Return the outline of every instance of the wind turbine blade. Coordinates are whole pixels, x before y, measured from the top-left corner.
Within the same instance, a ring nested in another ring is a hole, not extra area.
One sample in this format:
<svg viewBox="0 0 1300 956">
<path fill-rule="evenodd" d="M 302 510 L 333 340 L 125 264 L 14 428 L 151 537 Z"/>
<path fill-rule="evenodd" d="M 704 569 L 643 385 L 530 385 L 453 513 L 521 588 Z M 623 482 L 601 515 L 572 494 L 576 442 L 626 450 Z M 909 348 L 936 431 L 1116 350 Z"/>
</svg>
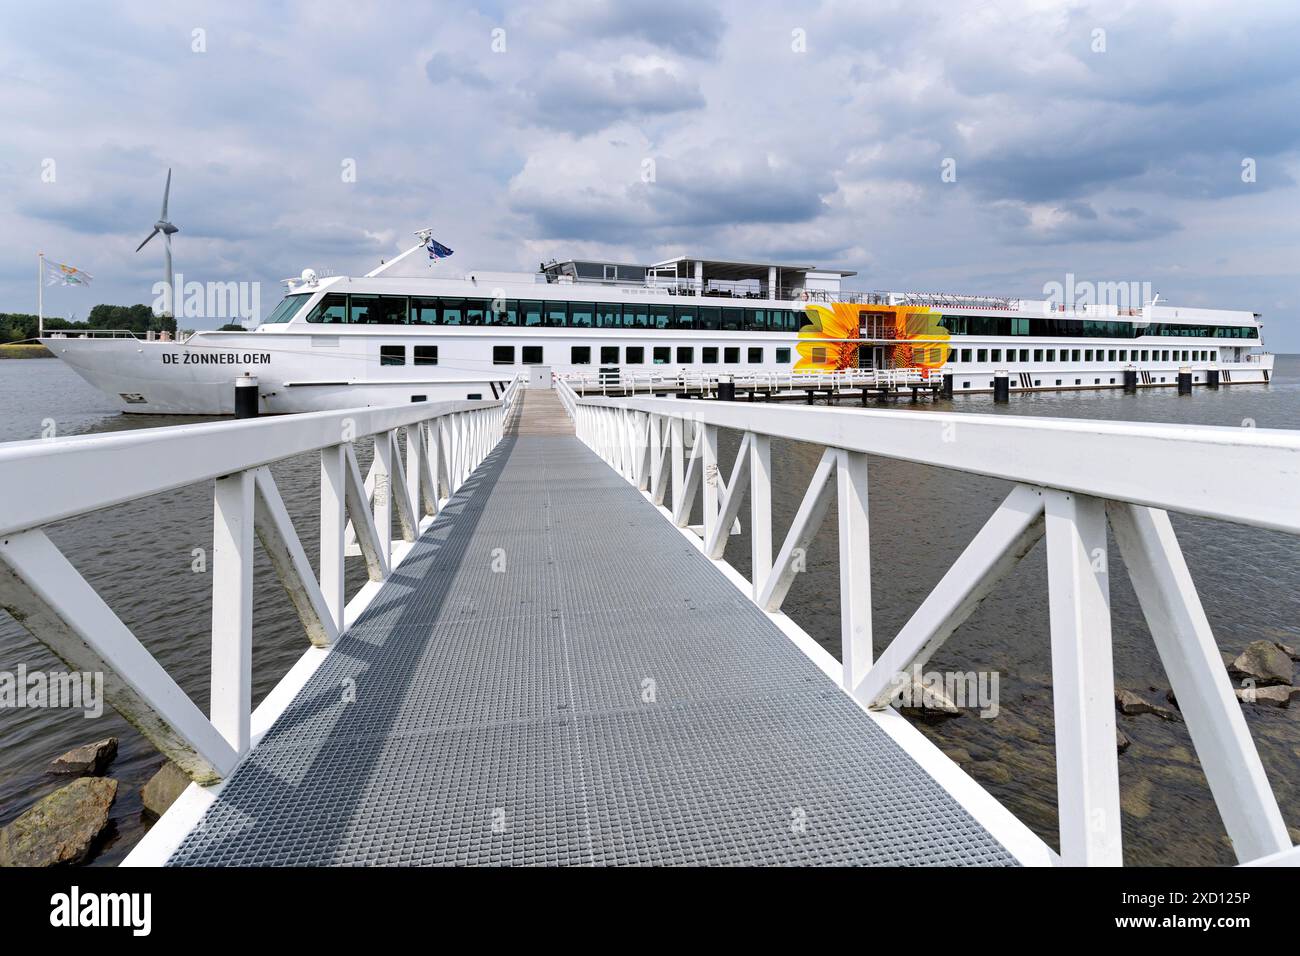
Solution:
<svg viewBox="0 0 1300 956">
<path fill-rule="evenodd" d="M 153 231 L 148 235 L 144 241 L 142 241 L 135 251 L 137 252 L 141 250 L 153 237 L 153 236 L 158 234 L 160 230 L 155 227 Z"/>
<path fill-rule="evenodd" d="M 167 176 L 161 212 L 160 220 L 167 221 L 168 205 L 171 176 L 171 169 L 169 168 Z"/>
</svg>

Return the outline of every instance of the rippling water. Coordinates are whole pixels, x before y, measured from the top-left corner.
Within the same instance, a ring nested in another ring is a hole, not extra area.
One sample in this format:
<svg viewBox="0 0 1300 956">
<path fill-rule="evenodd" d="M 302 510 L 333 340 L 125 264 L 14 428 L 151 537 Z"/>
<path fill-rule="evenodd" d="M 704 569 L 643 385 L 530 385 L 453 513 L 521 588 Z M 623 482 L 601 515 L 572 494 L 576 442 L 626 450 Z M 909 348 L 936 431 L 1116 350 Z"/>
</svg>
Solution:
<svg viewBox="0 0 1300 956">
<path fill-rule="evenodd" d="M 922 730 L 1027 824 L 1055 847 L 1056 813 L 1046 569 L 1041 544 L 943 647 L 928 669 L 1000 672 L 1001 711 L 995 720 L 966 715 Z M 211 548 L 211 488 L 195 486 L 55 525 L 49 535 L 199 706 L 207 709 L 211 579 L 191 570 L 192 548 Z M 876 652 L 882 650 L 1007 493 L 1008 483 L 918 465 L 871 459 L 870 495 Z M 1228 864 L 1234 859 L 1184 726 L 1147 715 L 1118 719 L 1133 745 L 1120 757 L 1125 857 L 1129 864 Z M 1234 654 L 1259 637 L 1300 644 L 1300 550 L 1294 537 L 1175 515 L 1174 523 L 1221 649 Z M 97 721 L 59 710 L 0 710 L 0 825 L 64 781 L 44 775 L 47 761 L 70 747 L 112 734 L 122 739 L 120 753 L 110 772 L 122 783 L 113 813 L 114 832 L 96 863 L 118 863 L 143 831 L 139 789 L 162 761 L 154 749 L 110 709 Z M 969 396 L 937 406 L 962 412 L 1235 425 L 1251 420 L 1260 428 L 1300 428 L 1300 356 L 1283 356 L 1270 386 L 1232 386 L 1181 398 L 1172 388 L 1132 395 L 1104 390 L 1017 396 L 1005 407 L 984 396 Z M 1 441 L 37 438 L 51 421 L 60 435 L 173 425 L 177 419 L 117 415 L 105 399 L 57 361 L 0 361 Z M 308 646 L 290 606 L 259 552 L 254 620 L 254 696 L 259 701 Z M 834 654 L 839 646 L 837 546 L 833 511 L 810 550 L 808 572 L 798 578 L 784 607 Z M 1245 707 L 1246 717 L 1288 824 L 1300 828 L 1300 708 Z M 1169 687 L 1125 574 L 1111 579 L 1117 685 L 1158 697 Z M 774 446 L 774 522 L 778 536 L 789 525 L 821 450 L 812 446 L 778 441 Z M 317 461 L 309 456 L 277 465 L 275 475 L 313 564 L 316 556 Z M 0 614 L 0 670 L 61 669 L 62 665 L 5 615 Z M 748 543 L 745 534 L 731 538 L 727 558 L 747 573 Z M 359 559 L 349 561 L 349 594 L 365 579 Z M 736 436 L 723 436 L 724 463 L 734 454 Z M 4 493 L 39 496 L 42 489 L 5 489 Z"/>
</svg>

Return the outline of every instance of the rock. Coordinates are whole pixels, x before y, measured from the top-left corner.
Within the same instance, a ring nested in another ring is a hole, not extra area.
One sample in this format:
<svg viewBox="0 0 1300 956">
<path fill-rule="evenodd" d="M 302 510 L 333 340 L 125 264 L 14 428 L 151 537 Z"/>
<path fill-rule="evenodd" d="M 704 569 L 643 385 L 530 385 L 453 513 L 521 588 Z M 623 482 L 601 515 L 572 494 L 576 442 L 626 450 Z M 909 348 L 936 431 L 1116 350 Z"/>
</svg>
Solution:
<svg viewBox="0 0 1300 956">
<path fill-rule="evenodd" d="M 961 711 L 941 690 L 928 690 L 921 681 L 914 680 L 909 694 L 900 689 L 894 698 L 900 705 L 898 709 L 901 714 L 913 718 L 933 722 L 961 716 Z"/>
<path fill-rule="evenodd" d="M 85 863 L 108 823 L 110 809 L 116 796 L 118 782 L 112 778 L 82 777 L 49 794 L 7 826 L 0 830 L 0 866 L 42 867 Z"/>
<path fill-rule="evenodd" d="M 1233 661 L 1232 669 L 1236 675 L 1253 678 L 1259 685 L 1292 684 L 1294 676 L 1294 665 L 1291 658 L 1270 641 L 1260 640 L 1251 643 L 1242 654 Z"/>
<path fill-rule="evenodd" d="M 1116 704 L 1119 711 L 1126 715 L 1154 714 L 1165 720 L 1174 721 L 1178 719 L 1178 715 L 1176 711 L 1161 704 L 1153 703 L 1131 691 L 1119 688 L 1115 693 Z"/>
<path fill-rule="evenodd" d="M 1271 685 L 1267 686 L 1240 688 L 1235 691 L 1237 698 L 1244 703 L 1256 704 L 1263 706 L 1287 707 L 1293 695 L 1300 694 L 1300 689 L 1284 685 Z"/>
<path fill-rule="evenodd" d="M 1117 727 L 1116 729 L 1117 747 L 1117 752 L 1122 753 L 1128 749 L 1131 744 L 1131 741 L 1124 732 Z"/>
<path fill-rule="evenodd" d="M 118 738 L 111 737 L 72 749 L 54 760 L 49 767 L 49 772 L 57 774 L 98 775 L 104 772 L 115 758 L 118 750 Z"/>
<path fill-rule="evenodd" d="M 174 762 L 168 761 L 151 777 L 142 790 L 142 799 L 146 814 L 160 818 L 192 781 Z"/>
<path fill-rule="evenodd" d="M 1300 654 L 1295 647 L 1279 642 L 1274 642 L 1276 647 L 1289 657 L 1293 661 L 1300 661 Z"/>
</svg>

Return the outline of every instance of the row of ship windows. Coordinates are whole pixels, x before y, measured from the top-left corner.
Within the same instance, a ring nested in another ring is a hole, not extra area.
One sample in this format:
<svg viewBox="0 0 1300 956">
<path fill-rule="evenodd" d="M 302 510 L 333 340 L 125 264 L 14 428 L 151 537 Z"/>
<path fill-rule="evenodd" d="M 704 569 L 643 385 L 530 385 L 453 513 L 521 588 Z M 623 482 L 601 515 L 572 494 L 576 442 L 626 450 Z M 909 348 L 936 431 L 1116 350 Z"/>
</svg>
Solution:
<svg viewBox="0 0 1300 956">
<path fill-rule="evenodd" d="M 604 365 L 631 365 L 646 364 L 647 349 L 640 346 L 600 346 L 599 361 Z M 702 364 L 741 364 L 741 347 L 703 347 L 699 349 Z M 382 345 L 380 349 L 380 364 L 386 366 L 406 366 L 408 358 L 407 345 Z M 438 365 L 438 346 L 413 346 L 413 365 Z M 545 365 L 544 346 L 523 346 L 517 350 L 523 365 Z M 493 365 L 516 365 L 516 346 L 503 345 L 493 347 Z M 570 346 L 570 365 L 592 365 L 593 349 L 589 346 Z M 673 360 L 673 347 L 659 346 L 649 350 L 652 364 L 670 364 Z M 694 364 L 696 349 L 691 346 L 678 346 L 675 350 L 677 364 Z M 743 350 L 747 364 L 764 364 L 766 350 L 762 347 L 748 347 Z M 788 364 L 791 359 L 791 348 L 781 347 L 774 350 L 776 364 Z M 624 357 L 620 360 L 620 350 Z"/>
<path fill-rule="evenodd" d="M 306 322 L 322 324 L 356 324 L 661 329 L 716 331 L 761 331 L 796 332 L 806 321 L 802 310 L 731 308 L 712 306 L 639 303 L 596 303 L 532 300 L 449 298 L 328 294 L 307 315 Z M 286 321 L 297 309 L 277 309 L 266 322 Z"/>
<path fill-rule="evenodd" d="M 1192 361 L 1217 361 L 1217 350 L 1193 350 L 1059 349 L 1059 362 Z M 1058 362 L 1058 349 L 1006 349 L 995 349 L 953 349 L 954 360 L 964 363 L 974 361 L 980 363 L 992 362 L 997 363 L 1030 362 L 1032 353 L 1032 362 Z"/>
<path fill-rule="evenodd" d="M 1060 349 L 1043 349 L 953 349 L 952 360 L 964 363 L 1068 362 L 1187 361 L 1217 361 L 1217 350 L 1144 350 Z M 747 364 L 764 364 L 766 350 L 762 347 L 711 346 L 699 348 L 701 364 L 740 364 L 743 350 Z M 599 362 L 606 365 L 631 365 L 646 364 L 647 348 L 640 346 L 600 346 Z M 405 365 L 408 361 L 408 347 L 403 345 L 385 345 L 380 347 L 380 365 Z M 438 365 L 438 346 L 418 345 L 411 348 L 412 365 Z M 544 346 L 520 346 L 518 352 L 522 365 L 545 364 Z M 516 365 L 516 347 L 509 345 L 493 346 L 493 365 Z M 570 365 L 590 365 L 593 360 L 593 348 L 589 346 L 570 346 Z M 674 362 L 674 348 L 667 346 L 656 346 L 649 349 L 651 364 L 669 364 Z M 676 346 L 675 363 L 685 365 L 694 364 L 696 348 L 692 346 Z M 774 349 L 776 365 L 789 364 L 792 350 L 786 346 Z M 814 361 L 825 361 L 820 349 L 813 349 Z"/>
<path fill-rule="evenodd" d="M 952 334 L 993 336 L 1026 335 L 1045 337 L 1084 337 L 1135 338 L 1143 336 L 1162 336 L 1258 339 L 1258 328 L 1253 326 L 1218 326 L 1165 323 L 1151 323 L 1139 325 L 1132 322 L 1054 318 L 1017 318 L 997 316 L 942 315 L 938 323 Z"/>
</svg>

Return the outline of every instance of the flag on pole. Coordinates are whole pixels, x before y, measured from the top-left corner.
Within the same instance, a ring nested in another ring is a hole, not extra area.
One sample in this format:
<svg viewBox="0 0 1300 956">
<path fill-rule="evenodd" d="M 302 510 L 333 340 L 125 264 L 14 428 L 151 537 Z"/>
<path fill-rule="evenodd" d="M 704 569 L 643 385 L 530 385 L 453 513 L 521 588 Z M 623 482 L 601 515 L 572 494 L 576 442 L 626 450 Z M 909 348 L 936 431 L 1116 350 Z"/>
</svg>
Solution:
<svg viewBox="0 0 1300 956">
<path fill-rule="evenodd" d="M 429 258 L 434 261 L 453 255 L 453 250 L 438 242 L 430 236 L 426 245 L 429 254 Z"/>
<path fill-rule="evenodd" d="M 94 277 L 89 274 L 70 265 L 54 262 L 53 260 L 43 259 L 46 266 L 45 277 L 46 285 L 80 286 L 89 285 Z"/>
</svg>

